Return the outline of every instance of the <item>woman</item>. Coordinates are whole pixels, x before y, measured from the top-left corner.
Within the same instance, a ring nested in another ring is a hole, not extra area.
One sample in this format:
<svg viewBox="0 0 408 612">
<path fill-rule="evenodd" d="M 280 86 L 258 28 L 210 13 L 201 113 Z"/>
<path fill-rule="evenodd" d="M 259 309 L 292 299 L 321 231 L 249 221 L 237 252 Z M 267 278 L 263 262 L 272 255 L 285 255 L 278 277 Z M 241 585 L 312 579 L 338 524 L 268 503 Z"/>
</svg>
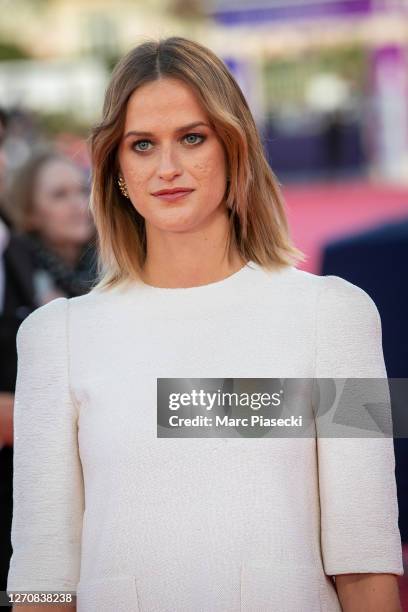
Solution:
<svg viewBox="0 0 408 612">
<path fill-rule="evenodd" d="M 341 610 L 398 610 L 397 576 L 402 574 L 401 542 L 398 529 L 392 440 L 292 438 L 247 440 L 243 438 L 157 438 L 157 378 L 385 377 L 378 310 L 365 292 L 338 277 L 317 277 L 293 267 L 300 254 L 290 242 L 281 194 L 276 180 L 265 159 L 255 124 L 241 91 L 223 63 L 203 45 L 178 37 L 139 45 L 117 65 L 107 91 L 102 120 L 90 137 L 93 166 L 92 210 L 98 231 L 101 280 L 87 296 L 56 300 L 32 314 L 20 328 L 16 418 L 15 509 L 12 534 L 13 552 L 7 590 L 77 591 L 77 608 L 80 612 L 158 610 L 337 612 Z"/>
<path fill-rule="evenodd" d="M 85 177 L 82 170 L 68 158 L 58 152 L 51 149 L 37 151 L 20 169 L 14 178 L 10 196 L 10 211 L 15 225 L 21 235 L 19 239 L 31 252 L 33 265 L 35 270 L 33 278 L 35 302 L 40 306 L 57 297 L 75 297 L 88 292 L 95 277 L 95 253 L 92 243 L 94 235 L 94 227 L 88 209 L 89 195 Z"/>
</svg>

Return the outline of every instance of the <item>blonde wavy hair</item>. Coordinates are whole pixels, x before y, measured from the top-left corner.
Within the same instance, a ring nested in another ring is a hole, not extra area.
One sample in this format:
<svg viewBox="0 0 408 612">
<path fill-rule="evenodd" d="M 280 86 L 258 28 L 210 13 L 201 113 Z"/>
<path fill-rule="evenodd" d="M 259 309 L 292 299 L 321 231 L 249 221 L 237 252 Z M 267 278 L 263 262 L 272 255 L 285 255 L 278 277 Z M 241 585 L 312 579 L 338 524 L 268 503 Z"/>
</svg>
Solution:
<svg viewBox="0 0 408 612">
<path fill-rule="evenodd" d="M 106 92 L 101 122 L 92 129 L 89 141 L 93 172 L 90 207 L 96 225 L 98 246 L 98 279 L 94 289 L 108 288 L 130 280 L 139 280 L 146 256 L 146 239 L 144 219 L 130 202 L 121 194 L 117 182 L 119 172 L 118 149 L 123 133 L 128 100 L 133 92 L 143 84 L 167 77 L 181 80 L 191 87 L 222 143 L 226 154 L 228 180 L 224 197 L 229 216 L 228 249 L 234 244 L 245 261 L 254 261 L 268 269 L 295 264 L 306 257 L 295 247 L 290 238 L 284 202 L 279 183 L 267 161 L 256 125 L 242 91 L 224 63 L 212 51 L 200 44 L 182 37 L 174 37 L 148 41 L 139 45 L 122 58 L 114 69 Z"/>
</svg>

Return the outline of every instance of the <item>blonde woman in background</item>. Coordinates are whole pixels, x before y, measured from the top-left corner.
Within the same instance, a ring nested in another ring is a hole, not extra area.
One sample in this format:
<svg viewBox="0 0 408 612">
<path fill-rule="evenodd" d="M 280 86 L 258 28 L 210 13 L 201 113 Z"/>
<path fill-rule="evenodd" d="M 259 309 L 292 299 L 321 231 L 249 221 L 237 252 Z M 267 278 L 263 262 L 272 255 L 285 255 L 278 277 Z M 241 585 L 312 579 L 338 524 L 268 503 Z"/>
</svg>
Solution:
<svg viewBox="0 0 408 612">
<path fill-rule="evenodd" d="M 15 509 L 12 532 L 13 550 L 7 590 L 77 591 L 76 609 L 81 612 L 180 611 L 234 612 L 267 610 L 284 612 L 400 611 L 397 576 L 403 574 L 392 439 L 240 438 L 157 438 L 156 378 L 195 378 L 386 377 L 381 342 L 381 330 L 377 307 L 363 290 L 337 277 L 319 277 L 296 269 L 301 253 L 291 244 L 280 187 L 265 158 L 257 129 L 243 94 L 222 61 L 207 48 L 181 37 L 142 43 L 118 63 L 107 90 L 102 119 L 91 135 L 93 173 L 92 210 L 99 238 L 100 281 L 88 295 L 69 299 L 59 298 L 36 311 L 21 326 L 18 338 L 19 364 L 15 429 Z"/>
<path fill-rule="evenodd" d="M 88 209 L 89 191 L 84 173 L 73 161 L 49 147 L 35 152 L 16 173 L 9 193 L 9 205 L 10 215 L 20 235 L 20 239 L 31 252 L 34 269 L 33 283 L 36 301 L 40 306 L 57 297 L 74 297 L 87 292 L 92 286 L 95 276 L 95 252 L 92 242 L 94 237 L 95 229 Z"/>
</svg>

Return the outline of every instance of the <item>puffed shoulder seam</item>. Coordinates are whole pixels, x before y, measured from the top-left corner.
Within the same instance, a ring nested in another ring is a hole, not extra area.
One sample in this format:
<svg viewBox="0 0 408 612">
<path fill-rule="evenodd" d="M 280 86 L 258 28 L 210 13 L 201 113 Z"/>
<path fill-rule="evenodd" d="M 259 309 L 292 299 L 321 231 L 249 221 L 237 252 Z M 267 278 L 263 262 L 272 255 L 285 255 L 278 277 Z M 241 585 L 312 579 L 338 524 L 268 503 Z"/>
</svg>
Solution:
<svg viewBox="0 0 408 612">
<path fill-rule="evenodd" d="M 364 320 L 371 319 L 375 327 L 376 332 L 381 338 L 382 334 L 382 328 L 380 315 L 377 306 L 369 294 L 360 287 L 340 277 L 333 275 L 319 276 L 320 280 L 317 292 L 315 322 L 315 340 L 314 363 L 314 371 L 316 377 L 318 359 L 320 330 L 320 320 L 323 307 L 328 308 L 333 312 L 333 320 L 335 321 L 337 316 L 348 312 L 355 316 L 363 314 Z"/>
<path fill-rule="evenodd" d="M 38 328 L 42 328 L 51 331 L 60 325 L 64 325 L 65 348 L 66 353 L 67 381 L 67 387 L 72 404 L 75 409 L 76 417 L 79 415 L 79 408 L 78 403 L 72 391 L 71 380 L 71 371 L 70 330 L 70 302 L 69 298 L 61 296 L 41 306 L 29 314 L 23 321 L 19 327 L 17 334 L 16 341 L 18 350 L 22 342 L 29 341 L 29 336 L 38 333 Z"/>
<path fill-rule="evenodd" d="M 66 311 L 66 306 L 62 306 L 68 301 L 66 297 L 58 297 L 43 305 L 37 308 L 33 311 L 23 320 L 18 329 L 17 335 L 17 339 L 28 331 L 35 331 L 34 326 L 43 325 L 51 328 L 56 324 L 58 324 L 60 319 L 63 315 L 62 310 Z"/>
<path fill-rule="evenodd" d="M 377 329 L 381 334 L 381 320 L 378 309 L 374 301 L 366 291 L 360 287 L 340 277 L 333 275 L 323 276 L 326 293 L 331 291 L 333 308 L 342 303 L 346 306 L 354 306 L 356 312 L 360 311 L 364 313 L 364 317 L 371 317 L 374 321 Z"/>
</svg>

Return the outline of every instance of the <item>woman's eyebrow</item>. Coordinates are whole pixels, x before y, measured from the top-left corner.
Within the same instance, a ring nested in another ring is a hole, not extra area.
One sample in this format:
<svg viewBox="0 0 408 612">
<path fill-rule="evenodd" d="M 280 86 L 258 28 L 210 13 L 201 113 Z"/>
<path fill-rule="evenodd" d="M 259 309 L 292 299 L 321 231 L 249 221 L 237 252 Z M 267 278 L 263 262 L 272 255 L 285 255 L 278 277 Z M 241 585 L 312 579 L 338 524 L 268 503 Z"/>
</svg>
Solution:
<svg viewBox="0 0 408 612">
<path fill-rule="evenodd" d="M 179 133 L 192 128 L 200 126 L 205 126 L 209 128 L 212 126 L 204 122 L 200 121 L 197 121 L 192 123 L 176 128 L 174 132 Z M 125 139 L 131 136 L 154 136 L 153 132 L 131 130 L 126 133 L 124 137 Z"/>
</svg>

